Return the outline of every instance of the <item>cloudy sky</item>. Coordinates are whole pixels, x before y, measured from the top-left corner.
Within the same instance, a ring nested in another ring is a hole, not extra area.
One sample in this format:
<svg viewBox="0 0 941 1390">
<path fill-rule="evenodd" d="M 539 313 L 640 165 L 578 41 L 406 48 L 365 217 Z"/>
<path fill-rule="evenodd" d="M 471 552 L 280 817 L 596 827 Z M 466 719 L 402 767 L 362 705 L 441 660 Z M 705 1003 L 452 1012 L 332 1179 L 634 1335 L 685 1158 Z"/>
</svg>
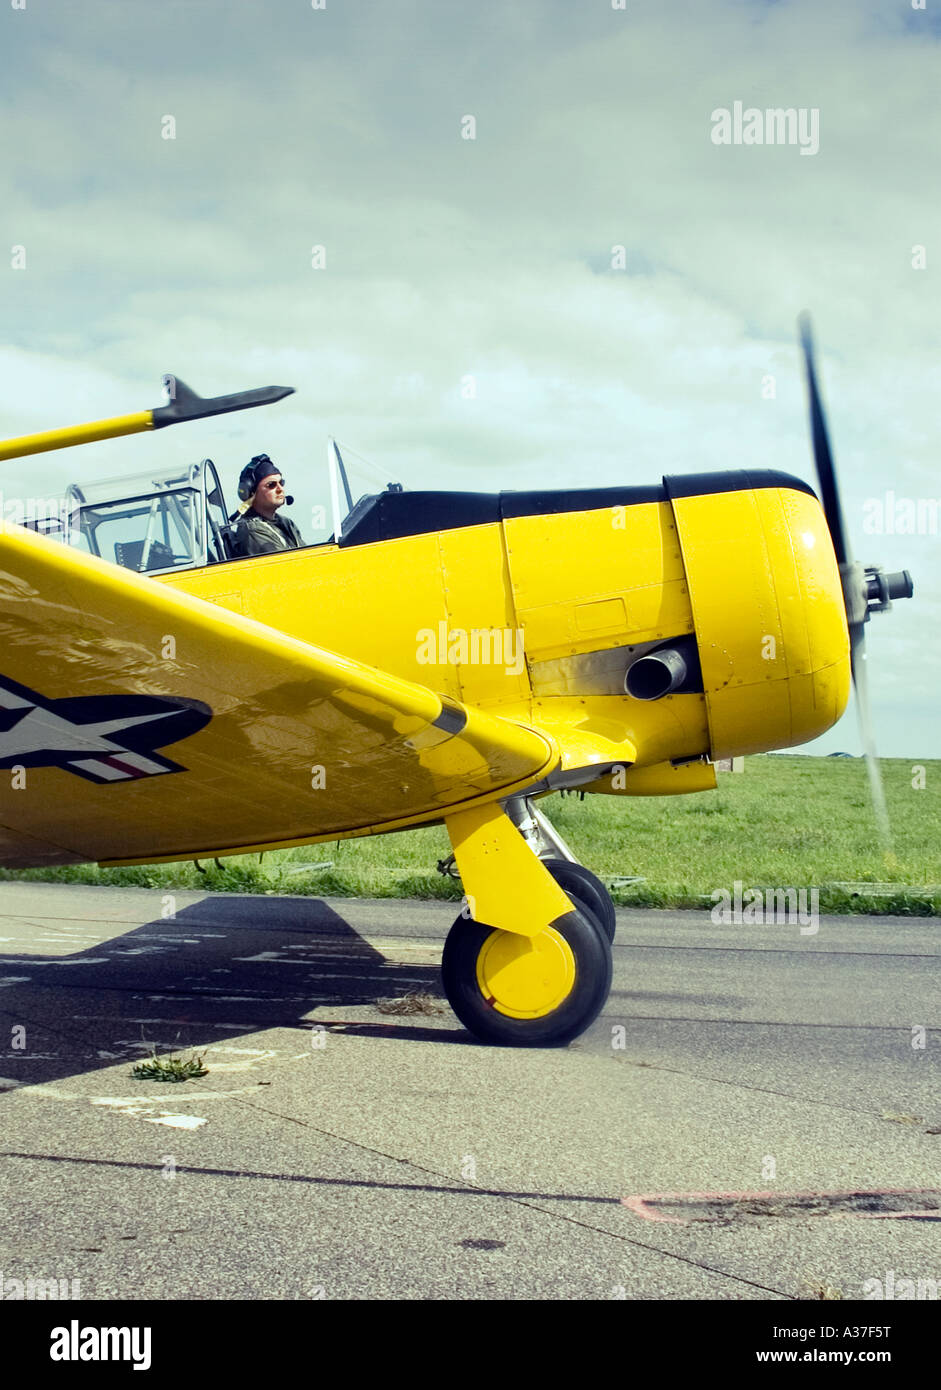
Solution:
<svg viewBox="0 0 941 1390">
<path fill-rule="evenodd" d="M 856 559 L 913 571 L 917 598 L 870 622 L 868 663 L 881 754 L 909 758 L 939 757 L 941 534 L 876 534 L 879 512 L 941 496 L 936 441 L 941 379 L 937 278 L 940 4 L 894 0 L 709 0 L 441 0 L 133 0 L 0 0 L 0 270 L 4 277 L 0 437 L 160 405 L 160 376 L 172 371 L 205 395 L 279 382 L 298 392 L 275 407 L 5 465 L 4 495 L 60 493 L 65 484 L 212 456 L 229 481 L 254 452 L 270 452 L 298 498 L 292 514 L 310 540 L 312 509 L 325 501 L 325 438 L 332 433 L 376 465 L 379 480 L 465 490 L 657 482 L 663 473 L 769 466 L 814 480 L 795 330 L 797 312 L 811 309 L 849 531 Z M 715 144 L 713 112 L 793 106 L 817 122 L 817 144 Z M 814 749 L 861 751 L 851 712 Z"/>
</svg>

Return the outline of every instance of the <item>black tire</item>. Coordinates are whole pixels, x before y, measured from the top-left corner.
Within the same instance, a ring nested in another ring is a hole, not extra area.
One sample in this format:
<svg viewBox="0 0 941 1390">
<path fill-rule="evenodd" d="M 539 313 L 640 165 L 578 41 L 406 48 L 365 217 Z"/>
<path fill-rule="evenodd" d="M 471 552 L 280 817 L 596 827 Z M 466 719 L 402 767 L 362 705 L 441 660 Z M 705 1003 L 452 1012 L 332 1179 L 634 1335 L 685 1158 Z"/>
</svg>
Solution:
<svg viewBox="0 0 941 1390">
<path fill-rule="evenodd" d="M 541 861 L 559 885 L 575 902 L 577 907 L 587 907 L 601 924 L 610 942 L 614 943 L 616 927 L 615 907 L 610 895 L 601 880 L 590 870 L 579 863 L 561 859 L 546 859 Z"/>
<path fill-rule="evenodd" d="M 586 1030 L 597 1018 L 607 998 L 612 980 L 611 945 L 601 924 L 589 911 L 580 909 L 556 920 L 552 925 L 571 947 L 575 965 L 575 980 L 569 993 L 553 1012 L 534 1018 L 515 1018 L 500 1012 L 484 999 L 477 977 L 477 962 L 481 949 L 497 929 L 458 916 L 446 940 L 442 961 L 442 979 L 445 993 L 457 1017 L 472 1034 L 487 1044 L 529 1047 L 564 1045 Z"/>
</svg>

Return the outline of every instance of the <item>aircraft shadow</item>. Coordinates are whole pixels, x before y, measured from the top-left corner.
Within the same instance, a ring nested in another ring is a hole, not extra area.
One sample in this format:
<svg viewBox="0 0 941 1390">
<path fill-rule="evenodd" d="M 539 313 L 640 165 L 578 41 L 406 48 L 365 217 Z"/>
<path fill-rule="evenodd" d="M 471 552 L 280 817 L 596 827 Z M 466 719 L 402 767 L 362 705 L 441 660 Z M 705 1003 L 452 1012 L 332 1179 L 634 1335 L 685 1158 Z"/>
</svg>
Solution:
<svg viewBox="0 0 941 1390">
<path fill-rule="evenodd" d="M 127 1061 L 130 1065 L 149 1056 L 153 1046 L 160 1053 L 228 1042 L 237 1045 L 240 1036 L 268 1028 L 305 1026 L 305 1016 L 315 1007 L 329 1005 L 337 1017 L 330 1029 L 444 1041 L 471 1042 L 467 1033 L 435 1028 L 431 1019 L 386 1017 L 371 1025 L 343 1016 L 343 1009 L 416 993 L 441 995 L 439 966 L 389 962 L 348 924 L 342 915 L 323 900 L 230 896 L 207 899 L 181 910 L 171 919 L 158 918 L 83 950 L 43 956 L 0 952 L 0 1075 L 7 1086 L 45 1083 Z M 443 1019 L 454 1019 L 442 997 Z"/>
</svg>

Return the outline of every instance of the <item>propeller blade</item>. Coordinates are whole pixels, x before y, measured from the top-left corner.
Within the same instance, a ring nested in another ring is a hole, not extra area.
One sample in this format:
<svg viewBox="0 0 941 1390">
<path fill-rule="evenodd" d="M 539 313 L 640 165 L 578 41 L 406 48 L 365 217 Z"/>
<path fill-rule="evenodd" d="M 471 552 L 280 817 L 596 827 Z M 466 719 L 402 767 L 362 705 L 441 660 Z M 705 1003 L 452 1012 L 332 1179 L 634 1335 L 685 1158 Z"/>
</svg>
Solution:
<svg viewBox="0 0 941 1390">
<path fill-rule="evenodd" d="M 863 566 L 853 564 L 843 519 L 835 470 L 817 378 L 810 315 L 800 315 L 798 326 L 804 357 L 814 455 L 824 513 L 830 532 L 841 577 L 850 643 L 851 666 L 860 736 L 863 747 L 878 838 L 887 863 L 895 862 L 882 776 L 873 732 L 866 665 L 865 622 L 868 615 L 867 574 Z M 899 596 L 909 596 L 912 581 L 906 573 L 888 577 L 895 582 Z"/>
<path fill-rule="evenodd" d="M 862 625 L 858 625 L 851 641 L 851 657 L 853 682 L 856 699 L 857 719 L 866 765 L 873 811 L 880 846 L 887 861 L 894 861 L 894 851 L 881 771 L 875 744 L 869 698 L 865 645 Z"/>
<path fill-rule="evenodd" d="M 823 509 L 831 534 L 838 564 L 842 566 L 851 560 L 840 504 L 835 471 L 824 414 L 817 382 L 810 315 L 802 314 L 798 321 L 801 342 L 803 350 L 809 402 L 814 456 L 820 486 Z"/>
</svg>

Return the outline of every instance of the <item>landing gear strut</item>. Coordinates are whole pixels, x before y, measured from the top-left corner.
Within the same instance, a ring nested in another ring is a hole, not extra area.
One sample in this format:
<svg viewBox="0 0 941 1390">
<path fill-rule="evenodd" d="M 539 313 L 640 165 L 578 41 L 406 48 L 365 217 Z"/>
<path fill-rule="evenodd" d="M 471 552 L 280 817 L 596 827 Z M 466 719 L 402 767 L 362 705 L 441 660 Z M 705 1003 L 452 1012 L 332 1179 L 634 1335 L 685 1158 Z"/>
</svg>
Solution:
<svg viewBox="0 0 941 1390">
<path fill-rule="evenodd" d="M 446 818 L 456 863 L 464 884 L 467 906 L 448 934 L 443 955 L 442 976 L 445 992 L 457 1016 L 482 1042 L 531 1047 L 565 1044 L 580 1034 L 598 1017 L 610 990 L 612 970 L 613 905 L 600 880 L 580 866 L 546 820 L 524 798 L 514 798 L 504 809 L 494 802 Z M 558 857 L 540 860 L 537 845 L 558 852 Z"/>
<path fill-rule="evenodd" d="M 548 819 L 527 797 L 515 797 L 506 802 L 506 813 L 563 890 L 581 908 L 587 907 L 601 923 L 610 942 L 614 941 L 616 925 L 615 907 L 609 892 L 598 876 L 577 861 L 569 847 Z"/>
</svg>

